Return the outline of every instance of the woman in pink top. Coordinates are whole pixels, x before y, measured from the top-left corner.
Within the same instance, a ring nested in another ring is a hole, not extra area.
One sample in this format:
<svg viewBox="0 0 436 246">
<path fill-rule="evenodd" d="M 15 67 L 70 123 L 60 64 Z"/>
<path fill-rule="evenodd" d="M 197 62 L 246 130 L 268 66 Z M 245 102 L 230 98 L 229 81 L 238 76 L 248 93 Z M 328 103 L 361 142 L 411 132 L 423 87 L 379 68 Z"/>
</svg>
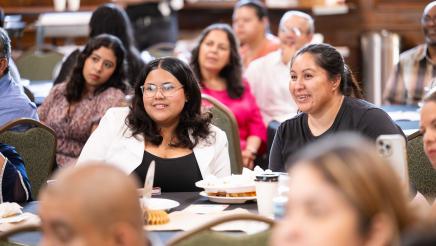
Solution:
<svg viewBox="0 0 436 246">
<path fill-rule="evenodd" d="M 226 24 L 213 24 L 208 27 L 201 33 L 198 45 L 193 49 L 192 54 L 191 67 L 198 78 L 202 86 L 202 93 L 208 94 L 216 98 L 228 107 L 234 114 L 238 124 L 240 135 L 240 139 L 244 166 L 252 168 L 254 164 L 253 162 L 261 146 L 266 140 L 266 129 L 254 97 L 251 92 L 248 83 L 242 80 L 242 68 L 236 39 L 230 26 Z"/>
<path fill-rule="evenodd" d="M 125 54 L 125 50 L 120 40 L 114 36 L 106 34 L 102 34 L 90 40 L 79 55 L 71 77 L 65 82 L 55 85 L 51 90 L 44 102 L 38 109 L 39 118 L 44 123 L 53 128 L 57 136 L 57 146 L 56 161 L 59 166 L 74 165 L 85 143 L 93 131 L 108 108 L 122 105 L 128 88 L 125 82 L 125 74 L 123 65 Z"/>
</svg>

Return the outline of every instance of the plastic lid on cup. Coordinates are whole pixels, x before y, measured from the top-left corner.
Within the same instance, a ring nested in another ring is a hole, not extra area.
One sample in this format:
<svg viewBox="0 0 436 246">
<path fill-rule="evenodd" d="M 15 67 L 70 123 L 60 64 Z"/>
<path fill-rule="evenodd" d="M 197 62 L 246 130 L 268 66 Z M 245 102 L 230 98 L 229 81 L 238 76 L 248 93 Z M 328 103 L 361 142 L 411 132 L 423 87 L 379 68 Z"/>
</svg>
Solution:
<svg viewBox="0 0 436 246">
<path fill-rule="evenodd" d="M 263 173 L 265 174 L 260 174 L 256 175 L 256 177 L 255 181 L 260 182 L 278 182 L 279 174 L 273 173 Z"/>
</svg>

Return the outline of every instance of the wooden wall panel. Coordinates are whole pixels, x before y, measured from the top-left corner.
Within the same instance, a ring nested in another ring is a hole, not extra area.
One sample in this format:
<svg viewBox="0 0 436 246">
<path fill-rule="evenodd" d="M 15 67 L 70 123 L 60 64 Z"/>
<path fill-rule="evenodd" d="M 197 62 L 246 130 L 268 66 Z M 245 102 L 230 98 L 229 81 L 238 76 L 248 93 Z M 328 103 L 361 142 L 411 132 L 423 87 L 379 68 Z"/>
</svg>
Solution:
<svg viewBox="0 0 436 246">
<path fill-rule="evenodd" d="M 336 46 L 347 46 L 350 51 L 350 55 L 347 59 L 347 61 L 358 75 L 361 74 L 361 62 L 360 39 L 362 34 L 369 31 L 380 31 L 384 29 L 393 32 L 399 33 L 401 37 L 403 51 L 423 42 L 423 37 L 420 23 L 420 19 L 424 6 L 429 2 L 424 0 L 348 0 L 347 2 L 350 7 L 349 13 L 341 15 L 319 16 L 314 16 L 315 19 L 316 31 L 323 34 L 326 42 Z M 208 4 L 204 3 L 186 4 L 184 9 L 179 12 L 179 25 L 182 33 L 196 33 L 208 25 L 217 22 L 231 23 L 232 9 L 232 3 L 216 3 Z M 21 12 L 25 14 L 24 18 L 27 23 L 32 23 L 37 17 L 38 13 L 52 10 L 52 0 L 1 0 L 1 5 L 13 13 Z M 288 9 L 269 9 L 272 33 L 277 33 L 277 25 L 281 17 Z M 34 31 L 30 28 L 16 47 L 23 48 L 28 48 L 34 41 Z M 81 9 L 91 11 L 98 5 L 109 1 L 99 0 L 82 0 Z M 311 9 L 306 7 L 300 7 L 299 9 L 306 12 L 311 13 Z"/>
</svg>

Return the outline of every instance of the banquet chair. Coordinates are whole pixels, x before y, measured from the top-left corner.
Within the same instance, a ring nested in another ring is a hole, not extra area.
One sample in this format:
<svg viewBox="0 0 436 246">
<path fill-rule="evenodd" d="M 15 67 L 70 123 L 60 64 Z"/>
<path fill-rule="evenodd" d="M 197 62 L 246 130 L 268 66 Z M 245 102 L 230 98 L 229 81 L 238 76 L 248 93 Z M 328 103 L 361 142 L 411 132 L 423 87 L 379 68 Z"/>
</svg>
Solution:
<svg viewBox="0 0 436 246">
<path fill-rule="evenodd" d="M 34 224 L 30 225 L 26 225 L 11 227 L 13 228 L 0 232 L 0 246 L 23 246 L 27 244 L 15 243 L 12 241 L 14 240 L 10 240 L 10 237 L 20 235 L 18 234 L 33 232 L 40 232 L 41 230 L 40 226 Z"/>
<path fill-rule="evenodd" d="M 423 194 L 428 200 L 436 197 L 436 173 L 427 157 L 424 152 L 423 145 L 423 135 L 418 131 L 408 136 L 407 152 L 408 154 L 408 164 L 409 178 L 411 183 L 415 185 L 417 190 Z"/>
<path fill-rule="evenodd" d="M 56 66 L 61 63 L 63 58 L 63 54 L 50 47 L 46 47 L 41 49 L 32 48 L 24 53 L 16 60 L 16 64 L 22 78 L 24 78 L 35 81 L 38 80 L 53 80 L 53 72 Z"/>
<path fill-rule="evenodd" d="M 0 128 L 0 142 L 13 146 L 23 159 L 30 182 L 32 191 L 33 198 L 36 199 L 41 187 L 47 180 L 51 174 L 54 168 L 56 149 L 56 136 L 54 131 L 44 124 L 32 119 L 24 118 L 11 121 Z M 26 130 L 22 131 L 17 131 L 11 130 L 17 126 L 26 126 Z"/>
<path fill-rule="evenodd" d="M 223 104 L 216 99 L 208 95 L 202 94 L 202 100 L 210 104 L 210 108 L 208 104 L 207 107 L 213 116 L 212 120 L 212 124 L 213 124 L 225 132 L 229 143 L 229 153 L 231 165 L 231 174 L 242 174 L 242 154 L 240 144 L 239 131 L 237 123 L 235 118 L 232 112 Z"/>
<path fill-rule="evenodd" d="M 211 221 L 189 231 L 184 232 L 169 240 L 167 246 L 200 246 L 204 245 L 213 246 L 255 246 L 268 245 L 269 238 L 271 231 L 271 229 L 275 222 L 271 219 L 259 215 L 251 214 L 235 214 L 222 217 Z M 252 234 L 238 234 L 212 231 L 211 228 L 218 225 L 228 222 L 241 221 L 241 220 L 248 221 L 263 222 L 269 225 L 268 229 Z"/>
</svg>

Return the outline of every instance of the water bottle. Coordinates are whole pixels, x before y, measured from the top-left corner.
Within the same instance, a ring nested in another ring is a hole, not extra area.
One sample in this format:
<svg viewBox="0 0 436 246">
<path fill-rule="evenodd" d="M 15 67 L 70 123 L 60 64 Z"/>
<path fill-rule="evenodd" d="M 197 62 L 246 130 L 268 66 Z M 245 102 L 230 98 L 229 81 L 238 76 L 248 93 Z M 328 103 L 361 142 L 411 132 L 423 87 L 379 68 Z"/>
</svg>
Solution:
<svg viewBox="0 0 436 246">
<path fill-rule="evenodd" d="M 288 199 L 288 194 L 289 190 L 288 181 L 289 179 L 287 174 L 284 173 L 279 176 L 278 189 L 276 194 L 277 194 L 273 199 L 273 209 L 274 219 L 278 220 L 283 218 L 285 214 L 286 206 Z"/>
</svg>

